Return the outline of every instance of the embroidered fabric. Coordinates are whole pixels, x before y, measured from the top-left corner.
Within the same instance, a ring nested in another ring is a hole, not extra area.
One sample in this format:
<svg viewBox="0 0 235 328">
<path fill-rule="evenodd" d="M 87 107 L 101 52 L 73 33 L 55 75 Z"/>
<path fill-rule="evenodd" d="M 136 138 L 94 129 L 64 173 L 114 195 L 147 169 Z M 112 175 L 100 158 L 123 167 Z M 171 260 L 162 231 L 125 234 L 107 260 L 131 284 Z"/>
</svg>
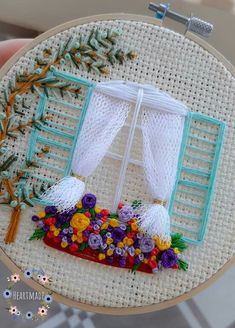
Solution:
<svg viewBox="0 0 235 328">
<path fill-rule="evenodd" d="M 4 239 L 11 212 L 7 207 L 2 206 L 0 223 L 1 239 L 1 247 L 7 256 L 23 271 L 27 268 L 40 267 L 52 278 L 51 289 L 69 299 L 97 306 L 97 312 L 102 307 L 117 307 L 121 309 L 135 307 L 143 310 L 142 306 L 155 304 L 172 300 L 181 295 L 186 294 L 212 277 L 234 254 L 235 247 L 234 192 L 235 148 L 234 78 L 228 69 L 221 62 L 199 45 L 185 37 L 167 29 L 138 21 L 122 20 L 109 20 L 92 22 L 77 26 L 76 21 L 70 29 L 61 32 L 40 43 L 18 60 L 14 67 L 7 72 L 1 82 L 1 86 L 5 87 L 9 80 L 14 77 L 16 71 L 24 71 L 28 66 L 33 68 L 35 56 L 40 56 L 45 47 L 57 50 L 62 42 L 66 42 L 70 35 L 87 35 L 92 29 L 99 28 L 121 27 L 124 32 L 120 43 L 138 49 L 138 60 L 111 69 L 110 79 L 122 79 L 152 84 L 167 92 L 184 103 L 194 111 L 219 119 L 227 123 L 223 155 L 221 159 L 221 166 L 217 180 L 214 199 L 211 211 L 208 232 L 204 243 L 199 247 L 189 246 L 186 256 L 190 261 L 189 271 L 150 275 L 137 272 L 135 276 L 127 270 L 121 270 L 82 260 L 75 260 L 72 256 L 58 252 L 44 245 L 41 241 L 30 243 L 27 237 L 33 233 L 34 227 L 30 222 L 35 209 L 28 209 L 24 212 L 16 242 L 5 246 Z M 111 207 L 118 178 L 120 161 L 105 157 L 95 171 L 86 181 L 86 189 L 96 194 L 101 206 Z M 148 204 L 151 200 L 143 182 L 143 169 L 132 162 L 128 166 L 122 198 L 130 202 L 135 199 L 141 199 Z M 11 138 L 8 143 L 10 149 L 17 149 L 20 162 L 28 148 L 29 135 L 27 131 L 23 139 L 15 140 Z M 69 65 L 64 66 L 63 70 L 72 74 L 98 82 L 107 79 Z M 137 128 L 130 157 L 136 161 L 142 159 L 142 133 Z M 123 126 L 120 136 L 116 137 L 110 149 L 121 156 L 123 147 L 126 143 L 126 134 L 127 128 Z M 49 178 L 60 175 L 56 172 L 45 168 L 42 174 Z M 30 117 L 35 111 L 37 101 L 33 100 L 29 110 Z M 188 192 L 183 199 L 186 203 L 191 201 L 191 196 Z M 181 219 L 174 216 L 173 223 L 180 223 Z M 197 222 L 192 220 L 192 225 L 197 228 Z M 66 157 L 66 153 L 61 151 L 60 155 Z M 60 161 L 55 161 L 51 163 L 55 165 Z M 73 115 L 73 109 L 68 112 Z M 64 124 L 61 118 L 59 123 Z M 185 207 L 181 206 L 182 213 Z M 186 230 L 180 232 L 187 234 Z"/>
<path fill-rule="evenodd" d="M 178 115 L 186 115 L 186 106 L 167 94 L 149 85 L 143 85 L 131 82 L 117 81 L 103 83 L 97 84 L 90 101 L 85 121 L 75 147 L 72 164 L 72 173 L 83 177 L 87 177 L 93 173 L 106 153 L 113 140 L 124 124 L 130 108 L 131 102 L 136 103 L 136 107 L 138 111 L 136 115 L 135 125 L 137 124 L 138 114 L 142 104 L 149 105 L 149 109 L 153 118 L 155 117 L 155 112 L 170 113 L 179 113 Z M 42 198 L 46 202 L 51 203 L 63 211 L 72 209 L 81 197 L 85 190 L 85 183 L 78 178 L 74 177 L 65 177 L 46 191 Z M 129 152 L 126 152 L 124 162 L 128 163 L 128 159 L 132 142 L 128 137 L 129 148 Z M 165 131 L 160 127 L 162 133 L 172 134 L 166 125 Z M 161 174 L 161 169 L 157 172 L 151 172 L 154 174 Z M 159 166 L 163 165 L 164 161 L 164 155 Z M 175 157 L 172 151 L 170 156 Z M 174 184 L 170 175 L 171 184 Z M 151 144 L 151 134 L 149 141 Z M 176 142 L 181 142 L 177 138 Z M 141 98 L 139 95 L 141 89 Z M 117 193 L 116 198 L 120 196 Z M 158 129 L 157 125 L 154 129 Z"/>
<path fill-rule="evenodd" d="M 168 205 L 174 185 L 180 148 L 184 123 L 184 116 L 165 113 L 157 111 L 152 111 L 150 108 L 146 107 L 142 110 L 141 124 L 143 136 L 143 161 L 145 174 L 149 190 L 153 199 L 161 200 L 167 203 Z M 150 205 L 145 205 L 142 207 L 141 224 L 142 229 L 149 233 L 151 235 L 158 235 L 165 239 L 170 239 L 170 220 L 167 209 L 163 205 L 155 204 Z"/>
</svg>

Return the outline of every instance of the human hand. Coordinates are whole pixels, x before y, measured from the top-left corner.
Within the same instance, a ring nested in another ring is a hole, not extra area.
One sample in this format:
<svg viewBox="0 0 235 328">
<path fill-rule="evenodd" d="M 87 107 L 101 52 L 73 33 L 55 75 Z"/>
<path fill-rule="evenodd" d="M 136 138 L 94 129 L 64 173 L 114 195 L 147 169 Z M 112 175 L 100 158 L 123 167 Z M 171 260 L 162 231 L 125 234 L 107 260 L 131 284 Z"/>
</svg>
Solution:
<svg viewBox="0 0 235 328">
<path fill-rule="evenodd" d="M 8 40 L 0 42 L 0 67 L 2 67 L 5 62 L 16 52 L 22 47 L 31 41 L 31 39 L 11 39 L 13 40 Z"/>
</svg>

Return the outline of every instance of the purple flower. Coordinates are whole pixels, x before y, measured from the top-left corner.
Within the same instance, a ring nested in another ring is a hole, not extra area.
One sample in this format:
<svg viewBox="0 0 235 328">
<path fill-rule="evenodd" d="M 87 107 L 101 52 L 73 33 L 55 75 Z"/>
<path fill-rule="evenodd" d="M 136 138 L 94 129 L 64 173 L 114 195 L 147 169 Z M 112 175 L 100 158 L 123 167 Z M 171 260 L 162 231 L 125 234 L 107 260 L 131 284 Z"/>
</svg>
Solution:
<svg viewBox="0 0 235 328">
<path fill-rule="evenodd" d="M 38 221 L 37 223 L 37 227 L 42 228 L 44 227 L 44 223 L 42 221 Z"/>
<path fill-rule="evenodd" d="M 132 245 L 130 248 L 129 246 L 128 253 L 131 255 L 129 256 L 134 256 L 135 254 L 135 249 Z"/>
<path fill-rule="evenodd" d="M 70 218 L 66 215 L 68 214 L 62 213 L 60 214 L 58 214 L 57 217 L 58 221 L 62 224 L 67 223 L 69 220 Z"/>
<path fill-rule="evenodd" d="M 161 258 L 161 263 L 163 267 L 167 268 L 171 268 L 176 265 L 178 260 L 177 256 L 174 251 L 171 248 L 166 250 L 162 253 Z"/>
<path fill-rule="evenodd" d="M 117 255 L 121 255 L 122 253 L 122 249 L 120 248 L 116 248 L 115 251 Z"/>
<path fill-rule="evenodd" d="M 47 225 L 45 225 L 42 227 L 45 232 L 49 231 L 49 226 Z"/>
<path fill-rule="evenodd" d="M 120 221 L 124 222 L 128 222 L 130 219 L 134 217 L 134 211 L 132 207 L 128 205 L 124 205 L 121 209 L 118 210 L 118 214 Z"/>
<path fill-rule="evenodd" d="M 110 265 L 111 264 L 114 262 L 114 257 L 113 256 L 109 256 L 108 258 L 107 256 L 107 261 Z"/>
<path fill-rule="evenodd" d="M 82 204 L 84 208 L 89 209 L 94 208 L 96 204 L 96 196 L 92 194 L 85 194 L 82 199 Z"/>
<path fill-rule="evenodd" d="M 135 264 L 139 264 L 141 261 L 138 255 L 136 258 L 135 256 L 134 263 Z"/>
<path fill-rule="evenodd" d="M 73 208 L 67 212 L 66 211 L 67 216 L 71 217 L 72 216 L 77 212 L 77 208 L 75 208 L 77 207 Z"/>
<path fill-rule="evenodd" d="M 116 228 L 114 228 L 112 232 L 112 238 L 115 244 L 116 243 L 121 242 L 125 236 L 125 232 L 121 229 L 118 227 Z"/>
<path fill-rule="evenodd" d="M 61 223 L 60 222 L 56 222 L 55 225 L 56 228 L 60 228 L 61 227 Z"/>
<path fill-rule="evenodd" d="M 120 266 L 121 267 L 125 267 L 126 265 L 126 258 L 124 257 L 122 257 L 119 262 Z"/>
<path fill-rule="evenodd" d="M 83 230 L 83 234 L 85 237 L 89 237 L 89 236 L 91 232 L 89 230 L 85 230 L 84 232 Z"/>
<path fill-rule="evenodd" d="M 57 212 L 57 208 L 54 206 L 49 206 L 45 207 L 45 213 L 48 214 L 56 214 Z"/>
<path fill-rule="evenodd" d="M 32 217 L 32 221 L 37 222 L 39 219 L 39 217 L 35 215 L 33 216 Z"/>
<path fill-rule="evenodd" d="M 91 233 L 88 240 L 88 245 L 89 243 L 90 248 L 94 249 L 98 249 L 102 244 L 103 240 L 102 242 L 102 237 L 99 235 L 97 235 L 93 233 Z"/>
<path fill-rule="evenodd" d="M 152 251 L 152 250 L 155 246 L 155 244 L 153 240 L 149 237 L 143 237 L 140 242 L 140 248 L 143 253 L 148 253 Z"/>
</svg>

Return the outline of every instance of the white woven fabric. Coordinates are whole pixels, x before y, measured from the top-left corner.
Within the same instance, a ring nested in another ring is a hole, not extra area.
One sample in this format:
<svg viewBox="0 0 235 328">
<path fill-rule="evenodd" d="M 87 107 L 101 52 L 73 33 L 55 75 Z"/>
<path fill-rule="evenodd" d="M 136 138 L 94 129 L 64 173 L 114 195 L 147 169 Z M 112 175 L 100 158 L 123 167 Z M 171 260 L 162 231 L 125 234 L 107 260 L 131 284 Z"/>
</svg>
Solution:
<svg viewBox="0 0 235 328">
<path fill-rule="evenodd" d="M 227 125 L 220 167 L 217 178 L 215 193 L 210 213 L 208 230 L 204 244 L 198 247 L 190 246 L 184 255 L 190 264 L 188 272 L 165 270 L 154 276 L 138 272 L 134 275 L 127 270 L 113 268 L 76 258 L 45 246 L 42 241 L 29 242 L 28 239 L 35 228 L 30 217 L 35 210 L 29 209 L 23 213 L 17 240 L 14 244 L 5 245 L 4 239 L 11 212 L 8 208 L 0 208 L 0 246 L 4 251 L 22 270 L 32 267 L 41 267 L 52 279 L 52 290 L 68 298 L 92 305 L 110 307 L 136 307 L 164 302 L 186 293 L 209 279 L 228 261 L 235 255 L 235 187 L 234 183 L 235 165 L 235 79 L 222 63 L 196 43 L 167 29 L 140 22 L 119 20 L 110 20 L 77 26 L 62 32 L 41 43 L 21 58 L 0 83 L 4 87 L 17 70 L 23 71 L 28 67 L 33 69 L 33 58 L 40 55 L 45 47 L 52 47 L 56 50 L 61 42 L 65 42 L 72 33 L 87 35 L 93 29 L 121 28 L 124 32 L 120 39 L 119 46 L 138 50 L 138 60 L 113 66 L 109 77 L 102 76 L 102 80 L 126 80 L 150 84 L 168 93 L 183 103 L 194 112 L 199 112 L 224 121 Z M 87 179 L 86 190 L 95 194 L 101 206 L 111 208 L 119 175 L 120 161 L 110 157 L 104 157 L 94 174 Z M 122 196 L 123 201 L 129 202 L 139 198 L 148 203 L 152 201 L 144 182 L 143 168 L 134 163 L 142 160 L 142 132 L 137 126 L 131 152 L 132 161 L 128 166 Z M 123 156 L 129 127 L 124 126 L 110 147 L 110 151 Z M 29 133 L 27 133 L 24 140 L 9 141 L 9 148 L 14 147 L 19 153 L 19 166 L 27 150 Z M 90 72 L 80 71 L 66 64 L 62 69 L 67 72 L 98 82 L 101 77 Z M 31 100 L 30 114 L 34 113 L 38 100 Z M 48 177 L 56 177 L 56 173 L 45 170 L 41 172 Z M 190 201 L 190 195 L 185 194 L 185 202 Z M 131 120 L 131 110 L 127 119 L 128 124 Z M 71 127 L 75 123 L 71 120 Z M 69 113 L 73 116 L 74 110 Z M 174 218 L 175 223 L 179 222 Z"/>
<path fill-rule="evenodd" d="M 128 115 L 129 107 L 129 103 L 120 99 L 105 95 L 101 92 L 94 90 L 87 111 L 86 117 L 75 147 L 72 164 L 72 173 L 86 178 L 92 174 L 100 163 L 112 142 L 124 123 Z M 46 191 L 41 198 L 46 202 L 56 206 L 62 211 L 69 210 L 73 208 L 83 195 L 85 190 L 85 183 L 75 177 L 65 177 Z"/>
<path fill-rule="evenodd" d="M 179 152 L 181 143 L 184 124 L 184 116 L 153 111 L 151 108 L 144 108 L 142 115 L 141 124 L 143 135 L 143 161 L 145 174 L 150 192 L 153 199 L 162 201 L 169 205 L 169 202 L 175 181 Z M 164 239 L 170 239 L 170 218 L 167 210 L 164 205 L 154 204 L 147 205 L 149 206 L 144 205 L 142 209 L 140 224 L 142 229 L 152 236 L 157 235 Z"/>
<path fill-rule="evenodd" d="M 125 178 L 127 165 L 134 135 L 135 126 L 137 122 L 139 111 L 142 105 L 149 105 L 150 111 L 186 115 L 187 111 L 185 105 L 167 94 L 149 85 L 143 85 L 131 82 L 117 81 L 110 81 L 112 82 L 98 83 L 91 97 L 83 126 L 75 146 L 72 164 L 72 172 L 76 177 L 66 177 L 62 179 L 50 188 L 43 194 L 42 199 L 49 204 L 51 203 L 63 211 L 72 209 L 82 196 L 85 190 L 85 183 L 75 175 L 86 178 L 92 174 L 100 163 L 117 134 L 124 124 L 129 112 L 131 101 L 137 104 L 138 112 L 133 112 L 136 116 L 135 123 L 132 127 L 132 137 L 127 140 L 129 150 L 125 152 L 123 168 L 120 173 L 120 180 L 114 202 L 115 203 L 119 202 L 123 184 Z M 165 131 L 160 131 L 169 135 L 168 126 Z M 143 120 L 144 130 L 146 130 L 146 120 Z M 148 147 L 145 136 L 144 141 L 144 146 Z M 170 156 L 174 155 L 169 148 Z M 177 137 L 176 142 L 181 143 Z M 149 156 L 151 156 L 151 152 L 149 148 L 148 152 L 150 151 Z M 155 117 L 154 113 L 149 115 Z M 141 96 L 138 95 L 141 89 Z M 172 179 L 171 172 L 169 178 Z M 173 133 L 173 141 L 175 136 Z M 146 219 L 144 225 L 146 226 Z M 160 130 L 162 129 L 160 124 Z"/>
</svg>

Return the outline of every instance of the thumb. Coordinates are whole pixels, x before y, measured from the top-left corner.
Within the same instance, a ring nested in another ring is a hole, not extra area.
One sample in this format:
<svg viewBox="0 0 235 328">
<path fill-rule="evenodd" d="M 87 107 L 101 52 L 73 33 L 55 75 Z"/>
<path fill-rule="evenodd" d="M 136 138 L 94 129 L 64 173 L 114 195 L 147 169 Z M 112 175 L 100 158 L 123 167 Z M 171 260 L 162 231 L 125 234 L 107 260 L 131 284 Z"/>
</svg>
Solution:
<svg viewBox="0 0 235 328">
<path fill-rule="evenodd" d="M 13 40 L 8 40 L 0 42 L 0 67 L 16 52 L 22 47 L 31 41 L 31 39 L 11 39 Z"/>
</svg>

